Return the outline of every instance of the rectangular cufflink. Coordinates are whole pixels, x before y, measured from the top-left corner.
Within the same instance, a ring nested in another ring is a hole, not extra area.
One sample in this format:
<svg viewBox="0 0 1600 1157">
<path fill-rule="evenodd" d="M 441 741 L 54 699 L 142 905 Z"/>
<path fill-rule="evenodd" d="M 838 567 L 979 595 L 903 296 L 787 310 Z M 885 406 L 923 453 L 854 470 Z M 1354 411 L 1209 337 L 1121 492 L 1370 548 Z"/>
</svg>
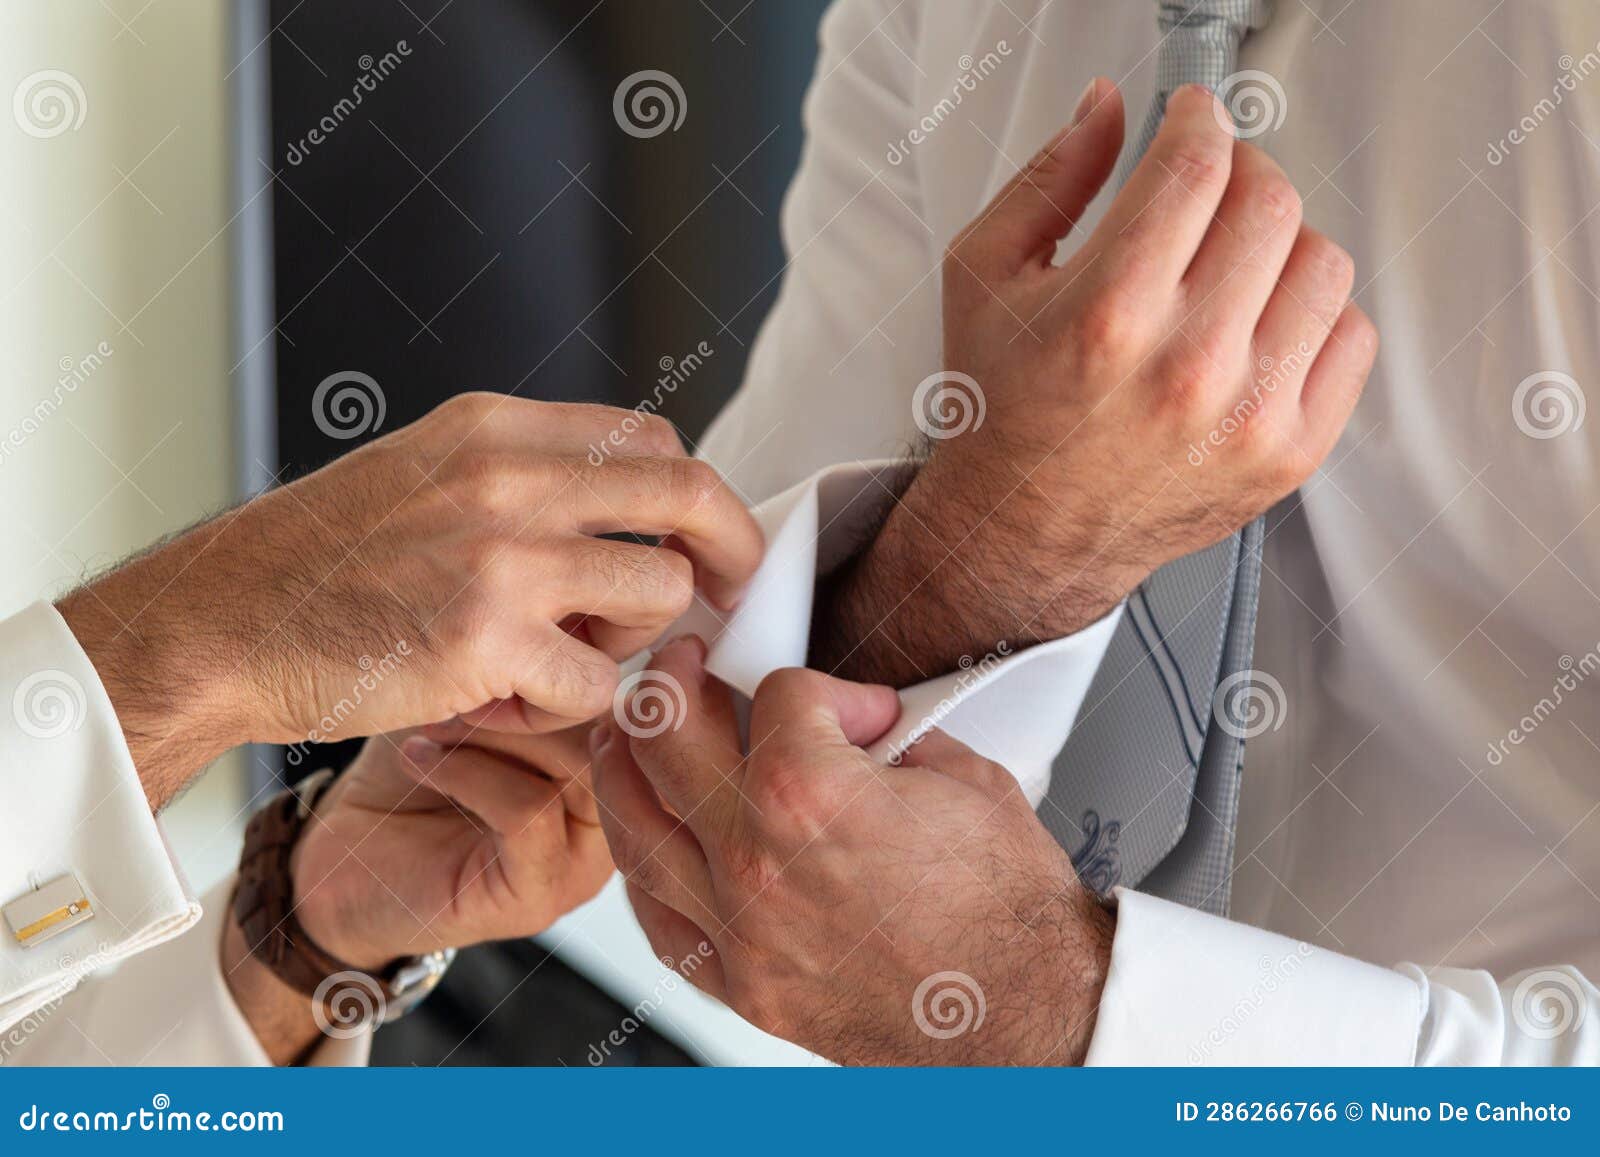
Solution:
<svg viewBox="0 0 1600 1157">
<path fill-rule="evenodd" d="M 43 943 L 64 932 L 91 919 L 94 915 L 89 899 L 76 877 L 70 873 L 57 878 L 7 904 L 2 910 L 10 930 L 22 946 L 30 947 Z"/>
</svg>

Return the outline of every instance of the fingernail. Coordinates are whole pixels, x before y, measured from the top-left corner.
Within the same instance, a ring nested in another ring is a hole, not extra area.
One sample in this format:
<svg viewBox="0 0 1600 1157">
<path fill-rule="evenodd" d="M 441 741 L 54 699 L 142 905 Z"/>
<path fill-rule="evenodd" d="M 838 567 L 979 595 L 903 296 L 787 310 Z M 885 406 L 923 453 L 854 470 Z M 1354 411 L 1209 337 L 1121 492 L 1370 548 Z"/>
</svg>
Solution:
<svg viewBox="0 0 1600 1157">
<path fill-rule="evenodd" d="M 424 768 L 431 767 L 443 757 L 444 750 L 440 745 L 421 735 L 412 735 L 402 742 L 400 749 L 403 756 L 418 767 Z"/>
<path fill-rule="evenodd" d="M 1095 106 L 1099 85 L 1099 78 L 1094 78 L 1086 86 L 1076 104 L 1072 119 L 1072 124 L 1074 128 L 1081 123 Z"/>
<path fill-rule="evenodd" d="M 707 647 L 705 643 L 698 635 L 690 633 L 674 637 L 657 649 L 654 657 L 660 657 L 672 650 L 680 650 L 686 647 L 692 647 L 699 663 L 703 664 L 707 653 Z"/>
</svg>

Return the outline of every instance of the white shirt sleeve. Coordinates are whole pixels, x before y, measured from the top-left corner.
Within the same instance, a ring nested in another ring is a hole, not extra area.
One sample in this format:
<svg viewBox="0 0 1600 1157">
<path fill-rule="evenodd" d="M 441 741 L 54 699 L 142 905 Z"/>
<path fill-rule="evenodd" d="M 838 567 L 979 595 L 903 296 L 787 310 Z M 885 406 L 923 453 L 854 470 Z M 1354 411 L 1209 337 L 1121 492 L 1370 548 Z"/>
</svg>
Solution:
<svg viewBox="0 0 1600 1157">
<path fill-rule="evenodd" d="M 91 972 L 177 936 L 198 921 L 201 912 L 180 872 L 151 811 L 108 696 L 88 658 L 55 608 L 43 601 L 0 623 L 0 905 L 8 905 L 65 876 L 77 879 L 92 918 L 47 939 L 0 920 L 0 1040 L 6 1029 L 67 993 Z"/>
<path fill-rule="evenodd" d="M 1388 969 L 1132 891 L 1118 889 L 1118 923 L 1109 972 L 1087 1061 L 1097 1065 L 1600 1065 L 1600 992 L 1572 966 L 1556 966 L 1523 972 L 1501 983 L 1483 971 L 1403 965 Z"/>
<path fill-rule="evenodd" d="M 234 880 L 231 876 L 205 895 L 203 918 L 189 934 L 85 981 L 76 992 L 38 1008 L 0 1034 L 0 1065 L 209 1066 L 267 1066 L 271 1063 L 233 999 L 221 966 L 221 942 Z M 313 1066 L 364 1066 L 370 1053 L 371 1031 L 363 1029 L 347 1037 L 325 1037 L 307 1060 Z"/>
<path fill-rule="evenodd" d="M 709 643 L 706 669 L 747 697 L 753 695 L 762 678 L 776 668 L 805 666 L 816 582 L 862 541 L 862 530 L 879 524 L 891 493 L 882 483 L 883 473 L 899 470 L 897 463 L 858 463 L 826 469 L 756 508 L 754 513 L 766 536 L 767 551 L 737 610 L 722 616 L 700 601 L 668 634 L 696 633 Z M 895 727 L 868 750 L 875 758 L 890 759 L 925 732 L 937 726 L 1013 772 L 1029 802 L 1037 807 L 1049 786 L 1051 763 L 1066 739 L 1121 614 L 1120 608 L 1073 635 L 1016 651 L 1001 642 L 989 654 L 964 657 L 957 671 L 900 690 L 902 713 Z"/>
</svg>

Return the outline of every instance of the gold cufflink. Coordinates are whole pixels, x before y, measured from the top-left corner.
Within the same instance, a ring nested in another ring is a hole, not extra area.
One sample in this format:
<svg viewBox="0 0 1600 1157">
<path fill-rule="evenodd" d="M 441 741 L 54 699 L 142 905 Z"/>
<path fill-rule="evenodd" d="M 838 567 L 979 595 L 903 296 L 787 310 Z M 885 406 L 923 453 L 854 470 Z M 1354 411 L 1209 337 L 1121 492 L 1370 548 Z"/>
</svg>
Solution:
<svg viewBox="0 0 1600 1157">
<path fill-rule="evenodd" d="M 23 947 L 33 947 L 93 918 L 94 912 L 84 889 L 74 875 L 67 873 L 7 904 L 2 911 L 14 936 Z"/>
</svg>

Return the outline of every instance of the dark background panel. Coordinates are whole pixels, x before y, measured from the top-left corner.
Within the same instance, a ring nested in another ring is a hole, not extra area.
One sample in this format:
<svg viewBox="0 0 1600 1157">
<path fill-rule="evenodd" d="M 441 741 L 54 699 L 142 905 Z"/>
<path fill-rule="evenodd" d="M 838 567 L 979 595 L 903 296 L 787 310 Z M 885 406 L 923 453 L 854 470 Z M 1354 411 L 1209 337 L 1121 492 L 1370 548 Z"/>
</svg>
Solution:
<svg viewBox="0 0 1600 1157">
<path fill-rule="evenodd" d="M 663 396 L 663 412 L 695 439 L 740 380 L 751 342 L 776 292 L 782 265 L 777 210 L 801 147 L 799 104 L 813 64 L 822 0 L 271 0 L 270 54 L 273 155 L 259 159 L 272 172 L 279 463 L 285 481 L 418 417 L 456 392 L 480 388 L 545 400 L 588 400 L 630 406 L 650 396 L 667 358 L 676 363 L 704 342 L 713 352 L 681 387 Z M 464 952 L 442 987 L 417 1013 L 378 1034 L 374 1060 L 387 1064 L 587 1064 L 590 1048 L 628 1015 L 616 1002 L 531 943 L 511 943 Z M 684 115 L 678 128 L 644 139 L 623 130 L 612 108 L 618 85 L 644 69 L 668 73 L 682 89 Z M 312 401 L 320 382 L 349 370 L 368 376 L 382 393 L 383 423 L 352 438 L 341 435 L 368 424 L 357 411 L 318 423 Z M 693 1059 L 645 1027 L 605 1060 L 610 1064 L 687 1064 Z M 332 745 L 283 768 L 287 778 L 352 757 L 355 745 Z"/>
</svg>

